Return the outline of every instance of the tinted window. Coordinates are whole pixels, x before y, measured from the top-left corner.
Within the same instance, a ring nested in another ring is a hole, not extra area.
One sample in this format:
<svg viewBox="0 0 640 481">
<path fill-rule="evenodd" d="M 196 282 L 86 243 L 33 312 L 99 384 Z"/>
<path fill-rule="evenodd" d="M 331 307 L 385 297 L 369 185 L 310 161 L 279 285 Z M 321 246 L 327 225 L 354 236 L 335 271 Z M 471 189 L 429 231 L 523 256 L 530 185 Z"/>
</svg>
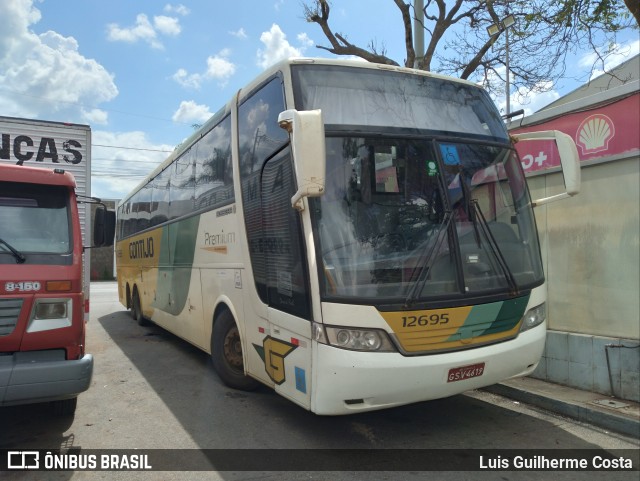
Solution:
<svg viewBox="0 0 640 481">
<path fill-rule="evenodd" d="M 169 216 L 170 170 L 172 168 L 168 167 L 155 177 L 152 181 L 152 199 L 151 226 L 155 226 L 167 221 Z"/>
<path fill-rule="evenodd" d="M 232 202 L 234 198 L 232 161 L 231 152 L 231 121 L 229 115 L 224 120 L 205 135 L 198 143 L 195 162 L 195 209 L 202 209 L 208 207 L 219 207 Z"/>
<path fill-rule="evenodd" d="M 296 108 L 301 110 L 322 109 L 325 124 L 411 128 L 423 129 L 438 132 L 461 132 L 468 135 L 487 136 L 502 140 L 508 139 L 506 129 L 495 106 L 486 92 L 479 87 L 460 82 L 420 75 L 363 68 L 317 65 L 299 65 L 291 67 Z"/>
<path fill-rule="evenodd" d="M 269 305 L 298 316 L 309 318 L 310 313 L 308 296 L 300 221 L 298 213 L 291 205 L 291 198 L 295 192 L 291 159 L 288 149 L 265 164 L 261 180 L 262 206 L 264 225 L 264 236 L 259 243 L 253 243 L 251 247 L 257 256 L 264 257 L 266 261 L 266 283 Z"/>
<path fill-rule="evenodd" d="M 282 147 L 288 140 L 288 133 L 279 127 L 277 120 L 280 113 L 285 110 L 282 80 L 278 77 L 272 80 L 246 100 L 242 104 L 239 108 L 239 145 L 241 174 L 247 174 L 260 170 L 265 160 Z"/>
<path fill-rule="evenodd" d="M 261 171 L 266 160 L 282 148 L 288 141 L 288 133 L 280 128 L 277 121 L 279 115 L 285 108 L 282 81 L 277 76 L 245 100 L 239 108 L 239 126 L 240 176 L 247 234 L 254 277 L 259 295 L 264 302 L 268 302 L 265 252 L 261 246 L 264 241 L 263 220 L 261 202 Z"/>
<path fill-rule="evenodd" d="M 169 218 L 174 219 L 190 213 L 194 210 L 195 178 L 194 164 L 196 149 L 195 145 L 177 159 L 173 163 L 167 170 L 170 171 L 170 199 Z"/>
<path fill-rule="evenodd" d="M 135 225 L 135 232 L 143 230 L 149 227 L 150 221 L 152 194 L 152 189 L 150 185 L 146 185 L 132 198 L 133 208 L 132 206 L 133 214 L 136 218 Z"/>
</svg>

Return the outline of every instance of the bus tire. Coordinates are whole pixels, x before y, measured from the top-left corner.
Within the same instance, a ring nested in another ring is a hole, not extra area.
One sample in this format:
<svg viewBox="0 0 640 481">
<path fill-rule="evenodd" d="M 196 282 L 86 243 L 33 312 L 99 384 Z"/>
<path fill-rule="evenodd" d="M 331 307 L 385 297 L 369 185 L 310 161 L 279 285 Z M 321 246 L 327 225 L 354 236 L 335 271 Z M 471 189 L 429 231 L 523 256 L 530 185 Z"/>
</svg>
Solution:
<svg viewBox="0 0 640 481">
<path fill-rule="evenodd" d="M 133 295 L 129 298 L 130 299 L 129 303 L 129 307 L 132 319 L 135 321 L 137 321 L 137 315 L 138 315 L 137 311 L 135 307 Z"/>
<path fill-rule="evenodd" d="M 134 288 L 132 299 L 132 315 L 133 319 L 137 321 L 140 326 L 144 326 L 148 325 L 148 321 L 144 316 L 142 312 L 141 303 L 137 288 Z"/>
<path fill-rule="evenodd" d="M 257 389 L 260 383 L 254 379 L 244 374 L 242 346 L 239 331 L 233 317 L 229 311 L 223 310 L 219 315 L 215 321 L 213 328 L 211 344 L 211 356 L 214 368 L 225 385 L 232 388 L 245 391 L 251 391 Z"/>
</svg>

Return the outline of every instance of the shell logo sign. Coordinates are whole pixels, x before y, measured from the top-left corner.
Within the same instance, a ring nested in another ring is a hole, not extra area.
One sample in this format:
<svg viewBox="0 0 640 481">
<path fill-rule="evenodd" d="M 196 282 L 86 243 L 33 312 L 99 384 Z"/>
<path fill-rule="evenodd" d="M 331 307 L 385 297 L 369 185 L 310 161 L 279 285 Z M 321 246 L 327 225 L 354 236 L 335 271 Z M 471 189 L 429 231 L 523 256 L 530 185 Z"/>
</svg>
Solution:
<svg viewBox="0 0 640 481">
<path fill-rule="evenodd" d="M 640 115 L 640 91 L 630 95 L 602 106 L 594 106 L 590 111 L 576 111 L 553 117 L 547 121 L 520 128 L 513 128 L 510 133 L 522 133 L 531 131 L 558 130 L 572 136 L 576 144 L 581 162 L 615 157 L 616 156 L 636 156 L 640 149 Z M 554 141 L 535 140 L 528 142 L 520 142 L 515 145 L 521 160 L 525 174 L 557 167 L 561 164 Z"/>
<path fill-rule="evenodd" d="M 585 118 L 578 128 L 576 135 L 576 143 L 581 149 L 583 155 L 586 155 L 608 150 L 609 148 L 609 141 L 615 136 L 615 130 L 613 122 L 608 116 L 601 114 L 595 114 Z"/>
</svg>

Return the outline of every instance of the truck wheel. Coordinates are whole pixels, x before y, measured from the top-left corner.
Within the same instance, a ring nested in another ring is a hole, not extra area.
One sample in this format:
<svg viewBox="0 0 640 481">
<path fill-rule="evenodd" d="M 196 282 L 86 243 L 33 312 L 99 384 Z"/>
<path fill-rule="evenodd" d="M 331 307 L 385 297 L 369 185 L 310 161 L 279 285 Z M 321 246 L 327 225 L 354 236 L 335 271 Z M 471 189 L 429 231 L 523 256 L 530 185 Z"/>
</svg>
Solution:
<svg viewBox="0 0 640 481">
<path fill-rule="evenodd" d="M 141 303 L 137 289 L 134 290 L 132 301 L 132 315 L 133 319 L 137 321 L 140 326 L 144 326 L 148 325 L 148 321 L 144 316 L 142 312 Z"/>
<path fill-rule="evenodd" d="M 69 399 L 61 400 L 52 402 L 52 409 L 54 415 L 59 417 L 74 416 L 77 405 L 77 397 Z"/>
<path fill-rule="evenodd" d="M 230 312 L 225 310 L 218 317 L 215 321 L 213 329 L 211 345 L 211 355 L 214 367 L 224 384 L 232 388 L 245 391 L 251 391 L 257 389 L 261 383 L 250 377 L 245 376 L 243 362 L 242 345 L 238 329 Z"/>
</svg>

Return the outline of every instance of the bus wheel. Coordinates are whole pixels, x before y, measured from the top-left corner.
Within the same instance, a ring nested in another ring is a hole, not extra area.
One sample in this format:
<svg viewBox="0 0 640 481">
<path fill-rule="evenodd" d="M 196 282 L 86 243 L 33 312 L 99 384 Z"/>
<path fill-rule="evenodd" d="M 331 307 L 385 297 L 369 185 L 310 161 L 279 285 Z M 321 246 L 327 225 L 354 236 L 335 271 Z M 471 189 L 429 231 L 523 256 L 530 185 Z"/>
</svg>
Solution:
<svg viewBox="0 0 640 481">
<path fill-rule="evenodd" d="M 223 311 L 215 321 L 213 329 L 211 345 L 211 355 L 214 367 L 224 384 L 232 388 L 247 391 L 255 390 L 259 386 L 259 382 L 245 375 L 243 363 L 242 346 L 239 331 L 236 325 L 233 317 L 229 311 Z"/>
<path fill-rule="evenodd" d="M 140 326 L 148 325 L 148 322 L 144 316 L 142 312 L 141 304 L 137 288 L 134 289 L 132 300 L 132 315 L 133 319 L 137 321 Z"/>
</svg>

